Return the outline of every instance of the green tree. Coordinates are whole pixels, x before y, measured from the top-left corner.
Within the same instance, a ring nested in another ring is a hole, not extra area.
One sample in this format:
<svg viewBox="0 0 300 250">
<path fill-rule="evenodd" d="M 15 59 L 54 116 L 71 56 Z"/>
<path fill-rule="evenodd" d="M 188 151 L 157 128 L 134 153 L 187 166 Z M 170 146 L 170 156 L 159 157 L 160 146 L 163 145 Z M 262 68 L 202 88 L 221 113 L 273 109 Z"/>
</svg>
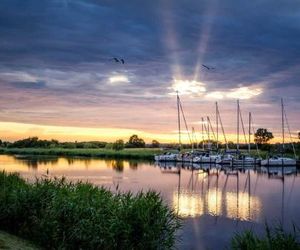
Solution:
<svg viewBox="0 0 300 250">
<path fill-rule="evenodd" d="M 152 140 L 152 147 L 155 148 L 159 148 L 160 147 L 160 143 L 156 140 Z"/>
<path fill-rule="evenodd" d="M 145 147 L 145 141 L 137 136 L 138 135 L 133 135 L 128 139 L 130 140 L 126 143 L 126 147 L 133 148 L 141 148 Z"/>
<path fill-rule="evenodd" d="M 260 145 L 265 144 L 269 141 L 274 138 L 273 134 L 266 129 L 264 128 L 259 128 L 254 135 L 254 139 L 256 143 Z"/>
<path fill-rule="evenodd" d="M 118 140 L 117 140 L 113 143 L 112 148 L 113 149 L 118 151 L 124 149 L 124 141 L 120 139 Z"/>
</svg>

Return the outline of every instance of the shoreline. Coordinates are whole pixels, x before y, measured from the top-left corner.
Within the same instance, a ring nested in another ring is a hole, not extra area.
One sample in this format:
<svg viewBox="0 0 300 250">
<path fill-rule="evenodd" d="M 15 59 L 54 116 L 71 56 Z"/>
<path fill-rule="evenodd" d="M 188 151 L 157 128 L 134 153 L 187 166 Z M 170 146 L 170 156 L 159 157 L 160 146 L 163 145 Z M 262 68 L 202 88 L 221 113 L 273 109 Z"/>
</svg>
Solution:
<svg viewBox="0 0 300 250">
<path fill-rule="evenodd" d="M 142 148 L 136 149 L 136 148 L 117 151 L 109 149 L 77 149 L 55 148 L 0 148 L 0 154 L 16 155 L 20 154 L 21 155 L 46 156 L 52 156 L 75 157 L 101 158 L 127 159 L 146 160 L 154 160 L 154 155 L 162 152 L 160 149 L 148 149 Z"/>
</svg>

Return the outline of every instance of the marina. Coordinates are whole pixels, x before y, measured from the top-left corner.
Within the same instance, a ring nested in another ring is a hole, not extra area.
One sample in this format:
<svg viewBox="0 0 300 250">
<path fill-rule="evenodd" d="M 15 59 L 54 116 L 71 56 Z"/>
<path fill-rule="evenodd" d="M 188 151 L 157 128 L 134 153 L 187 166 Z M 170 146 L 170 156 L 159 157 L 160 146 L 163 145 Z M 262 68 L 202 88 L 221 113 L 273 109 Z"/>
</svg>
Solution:
<svg viewBox="0 0 300 250">
<path fill-rule="evenodd" d="M 281 156 L 270 156 L 263 160 L 260 155 L 257 142 L 255 140 L 256 152 L 256 156 L 252 156 L 251 151 L 251 143 L 252 135 L 256 133 L 252 125 L 252 113 L 249 112 L 248 140 L 247 137 L 240 106 L 240 101 L 237 99 L 237 129 L 236 150 L 229 149 L 217 102 L 216 105 L 216 135 L 209 117 L 207 117 L 206 123 L 202 117 L 202 150 L 198 150 L 198 143 L 193 140 L 194 128 L 192 130 L 192 137 L 189 132 L 187 123 L 180 98 L 177 91 L 177 103 L 178 125 L 178 132 L 179 138 L 178 145 L 178 153 L 168 152 L 159 155 L 155 155 L 154 159 L 158 162 L 174 162 L 196 164 L 208 164 L 229 165 L 233 167 L 270 166 L 299 166 L 299 162 L 297 158 L 294 145 L 293 145 L 291 133 L 288 122 L 286 113 L 284 107 L 283 99 L 281 99 L 282 138 L 281 151 Z M 181 121 L 181 116 L 182 116 L 187 133 L 191 146 L 191 151 L 187 151 L 181 152 L 182 144 Z M 291 144 L 293 149 L 294 158 L 284 156 L 285 140 L 285 127 L 287 127 L 290 135 Z M 220 144 L 218 140 L 219 136 L 219 122 L 221 125 L 225 143 L 225 148 L 221 149 L 219 146 Z M 248 150 L 240 150 L 240 125 L 242 129 L 244 137 L 244 145 L 248 145 Z M 210 137 L 210 130 L 215 141 L 215 148 L 212 147 L 213 142 Z M 204 135 L 207 134 L 207 145 L 205 145 Z M 194 148 L 196 142 L 196 150 Z"/>
</svg>

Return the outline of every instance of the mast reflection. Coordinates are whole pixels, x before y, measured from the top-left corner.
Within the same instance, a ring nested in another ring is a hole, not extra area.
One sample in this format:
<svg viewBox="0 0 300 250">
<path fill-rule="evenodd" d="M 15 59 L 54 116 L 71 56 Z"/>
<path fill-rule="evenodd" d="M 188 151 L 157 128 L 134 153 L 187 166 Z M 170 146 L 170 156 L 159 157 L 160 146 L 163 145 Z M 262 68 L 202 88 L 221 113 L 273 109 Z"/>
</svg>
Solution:
<svg viewBox="0 0 300 250">
<path fill-rule="evenodd" d="M 185 171 L 179 165 L 171 167 L 169 164 L 168 166 L 163 166 L 162 171 L 167 169 L 168 173 L 178 173 L 178 189 L 173 192 L 173 197 L 172 201 L 173 209 L 182 217 L 196 217 L 207 214 L 218 217 L 220 216 L 236 220 L 251 221 L 258 221 L 262 210 L 262 203 L 258 196 L 255 196 L 251 185 L 256 185 L 255 182 L 251 183 L 251 170 L 243 171 L 246 173 L 241 173 L 236 169 L 226 169 L 218 167 L 199 169 L 195 169 L 185 166 Z M 186 179 L 187 174 L 190 175 L 188 181 Z M 187 182 L 187 185 L 182 184 Z"/>
</svg>

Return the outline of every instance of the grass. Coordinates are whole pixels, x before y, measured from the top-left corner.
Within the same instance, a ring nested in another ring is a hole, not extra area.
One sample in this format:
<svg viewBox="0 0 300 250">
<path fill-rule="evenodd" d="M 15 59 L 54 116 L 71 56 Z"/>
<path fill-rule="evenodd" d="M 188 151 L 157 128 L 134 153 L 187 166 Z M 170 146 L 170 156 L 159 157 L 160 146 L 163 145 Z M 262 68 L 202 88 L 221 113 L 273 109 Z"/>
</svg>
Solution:
<svg viewBox="0 0 300 250">
<path fill-rule="evenodd" d="M 4 249 L 21 250 L 35 250 L 40 249 L 35 246 L 27 241 L 24 240 L 12 235 L 2 231 L 0 231 L 0 249 Z"/>
<path fill-rule="evenodd" d="M 139 148 L 137 149 L 126 149 L 117 151 L 110 149 L 76 149 L 54 148 L 0 148 L 0 154 L 6 154 L 39 155 L 64 156 L 70 156 L 93 157 L 107 158 L 122 159 L 136 159 L 153 160 L 155 154 L 161 153 L 160 149 Z"/>
<path fill-rule="evenodd" d="M 297 230 L 294 225 L 292 232 L 285 232 L 281 225 L 274 228 L 270 228 L 267 224 L 265 231 L 265 235 L 261 237 L 258 236 L 250 230 L 248 230 L 240 234 L 234 236 L 231 241 L 231 248 L 229 249 L 236 250 L 286 250 L 284 249 L 293 250 L 300 250 L 300 244 Z"/>
<path fill-rule="evenodd" d="M 50 180 L 46 179 L 38 180 L 32 184 L 28 183 L 17 175 L 0 172 L 0 229 L 25 238 L 44 248 L 53 249 L 171 249 L 176 242 L 175 234 L 180 225 L 180 220 L 168 206 L 164 204 L 159 194 L 151 191 L 134 195 L 131 193 L 115 194 L 103 188 L 80 182 L 74 183 L 67 182 L 63 179 Z"/>
</svg>

